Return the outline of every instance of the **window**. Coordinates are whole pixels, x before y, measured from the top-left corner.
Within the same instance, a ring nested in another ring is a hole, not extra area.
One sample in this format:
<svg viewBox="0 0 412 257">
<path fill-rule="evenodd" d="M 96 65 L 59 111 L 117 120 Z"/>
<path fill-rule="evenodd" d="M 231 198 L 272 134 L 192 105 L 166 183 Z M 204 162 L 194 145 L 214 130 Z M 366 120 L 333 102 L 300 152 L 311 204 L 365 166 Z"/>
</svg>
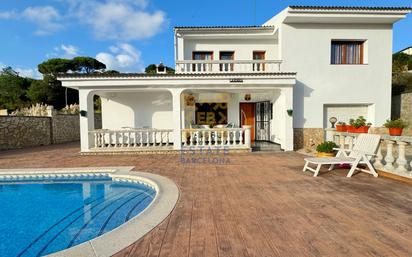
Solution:
<svg viewBox="0 0 412 257">
<path fill-rule="evenodd" d="M 213 58 L 213 52 L 193 52 L 193 60 L 212 60 Z"/>
<path fill-rule="evenodd" d="M 364 41 L 341 41 L 333 40 L 331 46 L 331 64 L 364 64 Z"/>
<path fill-rule="evenodd" d="M 234 60 L 234 54 L 233 50 L 232 52 L 227 51 L 225 52 L 220 52 L 220 60 L 226 61 L 233 60 Z M 224 64 L 220 64 L 220 71 L 233 71 L 233 63 L 222 63 Z"/>
<path fill-rule="evenodd" d="M 263 51 L 254 51 L 253 54 L 253 60 L 257 61 L 260 60 L 265 60 L 265 52 Z M 258 62 L 253 64 L 253 71 L 265 71 L 265 64 L 262 62 Z"/>
<path fill-rule="evenodd" d="M 203 51 L 197 51 L 192 53 L 192 59 L 195 60 L 204 60 L 209 61 L 213 60 L 213 52 Z M 212 71 L 212 65 L 211 63 L 205 64 L 207 63 L 197 63 L 192 65 L 192 71 L 195 72 L 203 72 Z"/>
</svg>

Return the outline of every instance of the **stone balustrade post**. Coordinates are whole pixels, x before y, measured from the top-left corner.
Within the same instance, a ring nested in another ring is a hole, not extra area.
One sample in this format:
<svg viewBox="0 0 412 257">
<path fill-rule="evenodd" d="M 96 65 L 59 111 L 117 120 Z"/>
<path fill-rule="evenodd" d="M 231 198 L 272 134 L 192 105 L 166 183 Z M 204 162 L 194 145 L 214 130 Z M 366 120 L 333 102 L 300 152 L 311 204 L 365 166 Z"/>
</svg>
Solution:
<svg viewBox="0 0 412 257">
<path fill-rule="evenodd" d="M 406 142 L 399 141 L 397 142 L 398 148 L 398 157 L 396 160 L 397 167 L 395 171 L 403 173 L 408 171 L 407 168 L 408 163 L 407 162 L 405 153 L 405 149 L 407 144 Z"/>
<path fill-rule="evenodd" d="M 339 146 L 341 149 L 345 149 L 345 136 L 342 134 L 340 134 L 339 137 Z"/>
<path fill-rule="evenodd" d="M 384 168 L 388 170 L 394 170 L 393 162 L 395 161 L 394 157 L 393 156 L 393 146 L 395 142 L 390 140 L 385 140 L 387 147 L 387 151 L 385 159 L 386 164 L 385 164 Z"/>
<path fill-rule="evenodd" d="M 374 159 L 374 166 L 379 169 L 379 168 L 383 168 L 383 164 L 382 162 L 383 158 L 382 151 L 382 145 L 383 141 L 381 141 L 378 148 L 376 157 Z"/>
<path fill-rule="evenodd" d="M 248 148 L 252 147 L 251 146 L 251 126 L 249 125 L 244 125 L 241 127 L 245 129 L 245 138 L 244 136 L 245 146 Z"/>
</svg>

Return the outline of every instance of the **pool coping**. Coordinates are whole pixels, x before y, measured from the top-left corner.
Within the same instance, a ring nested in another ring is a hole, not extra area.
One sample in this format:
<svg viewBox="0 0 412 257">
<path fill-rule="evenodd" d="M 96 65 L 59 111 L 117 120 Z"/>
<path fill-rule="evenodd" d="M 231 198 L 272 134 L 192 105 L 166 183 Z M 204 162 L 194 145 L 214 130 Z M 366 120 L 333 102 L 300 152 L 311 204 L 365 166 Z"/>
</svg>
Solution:
<svg viewBox="0 0 412 257">
<path fill-rule="evenodd" d="M 69 176 L 80 176 L 90 174 L 97 176 L 109 175 L 113 180 L 123 182 L 131 182 L 142 183 L 155 189 L 157 193 L 150 205 L 142 212 L 127 222 L 112 230 L 100 236 L 70 248 L 46 256 L 49 257 L 104 257 L 112 256 L 140 239 L 163 221 L 173 210 L 179 198 L 179 190 L 176 184 L 171 180 L 165 177 L 159 175 L 137 171 L 132 171 L 133 166 L 122 167 L 95 167 L 73 168 L 51 168 L 45 169 L 41 168 L 35 169 L 0 169 L 0 176 L 11 176 L 14 178 L 33 178 L 48 175 L 62 177 Z"/>
</svg>

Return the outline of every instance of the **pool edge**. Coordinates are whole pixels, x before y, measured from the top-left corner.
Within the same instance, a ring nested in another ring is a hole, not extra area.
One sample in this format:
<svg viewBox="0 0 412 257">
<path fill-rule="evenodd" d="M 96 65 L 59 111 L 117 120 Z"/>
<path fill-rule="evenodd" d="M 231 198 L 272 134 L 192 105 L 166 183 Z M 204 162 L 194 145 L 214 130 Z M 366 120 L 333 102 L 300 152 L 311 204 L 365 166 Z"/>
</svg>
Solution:
<svg viewBox="0 0 412 257">
<path fill-rule="evenodd" d="M 97 173 L 107 172 L 114 180 L 127 181 L 135 181 L 155 188 L 156 192 L 156 196 L 149 206 L 141 213 L 122 225 L 100 236 L 70 248 L 46 256 L 49 257 L 101 257 L 112 256 L 140 239 L 163 221 L 173 210 L 179 198 L 179 190 L 177 185 L 171 180 L 165 177 L 159 175 L 137 171 L 131 171 L 135 167 L 128 166 L 126 167 L 91 167 L 79 168 L 31 169 L 0 169 L 0 175 L 11 174 L 14 176 L 27 176 L 28 173 L 33 176 L 46 174 Z"/>
</svg>

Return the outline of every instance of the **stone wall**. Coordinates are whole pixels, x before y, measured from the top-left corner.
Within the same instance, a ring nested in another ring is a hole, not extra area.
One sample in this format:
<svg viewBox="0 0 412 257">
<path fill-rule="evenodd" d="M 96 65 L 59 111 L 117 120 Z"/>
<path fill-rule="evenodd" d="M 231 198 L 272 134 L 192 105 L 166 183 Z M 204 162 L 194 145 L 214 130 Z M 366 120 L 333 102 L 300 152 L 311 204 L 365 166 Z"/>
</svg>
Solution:
<svg viewBox="0 0 412 257">
<path fill-rule="evenodd" d="M 314 151 L 316 148 L 316 146 L 324 141 L 324 129 L 322 128 L 294 128 L 294 150 L 297 150 L 304 149 L 307 151 Z"/>
<path fill-rule="evenodd" d="M 401 98 L 400 117 L 401 119 L 407 121 L 409 124 L 409 128 L 412 128 L 412 92 L 407 92 L 409 93 L 405 93 L 401 94 Z"/>
<path fill-rule="evenodd" d="M 29 146 L 48 145 L 52 143 L 51 124 L 51 117 L 39 117 L 17 116 L 0 116 L 0 150 L 10 149 L 21 148 Z"/>
<path fill-rule="evenodd" d="M 75 141 L 81 140 L 80 139 L 80 126 L 79 121 L 80 123 L 79 115 L 56 115 L 52 117 L 52 130 L 53 144 L 60 143 Z"/>
<path fill-rule="evenodd" d="M 0 116 L 0 150 L 14 149 L 32 146 L 48 145 L 52 144 L 76 141 L 80 140 L 79 115 L 59 115 L 54 113 L 52 116 L 48 117 L 24 116 Z"/>
<path fill-rule="evenodd" d="M 412 128 L 412 92 L 406 92 L 408 93 L 403 93 L 399 95 L 396 95 L 392 96 L 392 118 L 400 118 L 403 120 L 407 121 L 409 124 L 409 128 Z"/>
</svg>

